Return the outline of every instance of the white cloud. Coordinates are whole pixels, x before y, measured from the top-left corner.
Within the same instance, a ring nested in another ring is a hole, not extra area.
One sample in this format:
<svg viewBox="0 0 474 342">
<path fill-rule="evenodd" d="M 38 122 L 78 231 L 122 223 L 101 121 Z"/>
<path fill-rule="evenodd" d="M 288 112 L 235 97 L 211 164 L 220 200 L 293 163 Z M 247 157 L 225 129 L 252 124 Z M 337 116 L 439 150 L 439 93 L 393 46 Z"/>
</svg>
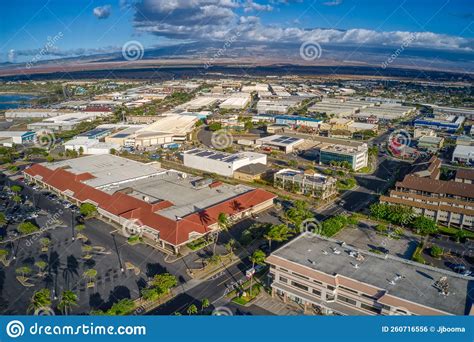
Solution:
<svg viewBox="0 0 474 342">
<path fill-rule="evenodd" d="M 9 50 L 7 57 L 9 62 L 11 63 L 15 63 L 16 59 L 16 53 L 14 49 L 10 49 L 12 50 Z"/>
<path fill-rule="evenodd" d="M 102 6 L 96 7 L 93 9 L 93 14 L 99 19 L 106 19 L 110 16 L 111 12 L 112 9 L 110 5 L 106 5 Z"/>
</svg>

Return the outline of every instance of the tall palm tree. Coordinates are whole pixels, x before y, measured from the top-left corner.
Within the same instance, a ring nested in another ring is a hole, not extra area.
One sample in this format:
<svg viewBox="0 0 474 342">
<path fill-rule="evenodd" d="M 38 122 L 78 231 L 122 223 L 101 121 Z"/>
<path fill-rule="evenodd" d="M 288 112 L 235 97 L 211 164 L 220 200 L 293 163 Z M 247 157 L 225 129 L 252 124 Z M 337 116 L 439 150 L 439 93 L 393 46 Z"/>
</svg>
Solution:
<svg viewBox="0 0 474 342">
<path fill-rule="evenodd" d="M 217 223 L 219 228 L 216 234 L 215 242 L 213 248 L 213 255 L 215 255 L 215 251 L 218 240 L 219 235 L 220 231 L 225 230 L 227 230 L 229 222 L 227 214 L 221 212 L 218 216 Z"/>
<path fill-rule="evenodd" d="M 67 290 L 62 293 L 61 298 L 61 299 L 58 305 L 58 309 L 66 315 L 68 314 L 68 312 L 72 307 L 73 306 L 77 306 L 78 298 L 76 294 L 73 291 Z"/>
<path fill-rule="evenodd" d="M 31 299 L 30 305 L 28 310 L 31 311 L 35 311 L 40 309 L 49 308 L 50 308 L 51 304 L 51 293 L 49 289 L 44 288 L 44 289 L 39 290 L 34 293 Z"/>
<path fill-rule="evenodd" d="M 271 252 L 271 243 L 272 241 L 281 242 L 288 240 L 288 239 L 292 234 L 291 230 L 289 229 L 287 225 L 283 224 L 278 224 L 280 225 L 272 225 L 266 234 L 264 234 L 264 238 L 268 240 L 269 244 L 269 248 Z"/>
<path fill-rule="evenodd" d="M 205 299 L 202 299 L 201 304 L 201 312 L 202 312 L 211 305 L 210 304 L 210 303 L 208 299 L 207 298 L 203 298 Z"/>
<path fill-rule="evenodd" d="M 266 256 L 264 252 L 262 250 L 258 249 L 254 251 L 254 252 L 249 258 L 249 259 L 252 263 L 252 268 L 254 269 L 256 264 L 263 265 Z M 252 296 L 253 278 L 253 273 L 250 278 L 250 297 Z"/>
</svg>

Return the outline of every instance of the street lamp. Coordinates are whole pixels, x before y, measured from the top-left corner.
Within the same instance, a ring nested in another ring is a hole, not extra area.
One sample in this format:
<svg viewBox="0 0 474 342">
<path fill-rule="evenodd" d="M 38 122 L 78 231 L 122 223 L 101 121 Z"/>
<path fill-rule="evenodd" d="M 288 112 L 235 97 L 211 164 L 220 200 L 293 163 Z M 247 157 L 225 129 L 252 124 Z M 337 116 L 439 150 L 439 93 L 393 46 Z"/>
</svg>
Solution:
<svg viewBox="0 0 474 342">
<path fill-rule="evenodd" d="M 115 238 L 115 234 L 111 233 L 116 251 L 116 252 L 118 259 L 120 267 L 121 272 L 124 272 L 124 268 L 123 267 L 122 262 L 118 248 L 117 243 Z"/>
</svg>

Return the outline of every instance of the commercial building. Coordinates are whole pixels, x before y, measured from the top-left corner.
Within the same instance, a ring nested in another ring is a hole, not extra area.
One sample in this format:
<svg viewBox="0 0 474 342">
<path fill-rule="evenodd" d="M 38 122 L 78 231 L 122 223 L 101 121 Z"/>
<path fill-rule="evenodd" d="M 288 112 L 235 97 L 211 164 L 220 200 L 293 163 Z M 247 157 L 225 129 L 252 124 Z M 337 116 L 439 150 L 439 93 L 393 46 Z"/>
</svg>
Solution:
<svg viewBox="0 0 474 342">
<path fill-rule="evenodd" d="M 462 116 L 467 118 L 471 120 L 474 120 L 474 108 L 462 108 L 446 107 L 442 107 L 434 105 L 430 107 L 434 108 L 433 109 L 433 114 L 438 115 L 447 115 Z"/>
<path fill-rule="evenodd" d="M 36 140 L 36 133 L 32 131 L 0 131 L 0 141 L 1 139 L 3 145 L 7 146 L 13 146 L 13 144 L 27 144 L 34 143 Z"/>
<path fill-rule="evenodd" d="M 91 154 L 109 154 L 112 149 L 119 150 L 121 146 L 119 144 L 108 142 L 101 142 L 97 139 L 91 138 L 84 136 L 79 136 L 75 138 L 68 141 L 63 144 L 65 150 L 73 150 L 79 153 L 83 152 L 82 153 L 86 155 Z"/>
<path fill-rule="evenodd" d="M 474 184 L 474 170 L 472 169 L 459 169 L 456 171 L 455 180 L 457 182 L 465 183 L 468 184 Z"/>
<path fill-rule="evenodd" d="M 304 307 L 307 313 L 314 312 L 331 315 L 472 315 L 474 311 L 472 307 L 474 294 L 470 289 L 474 278 L 460 275 L 452 272 L 428 266 L 387 254 L 381 255 L 358 249 L 335 240 L 321 237 L 314 234 L 302 234 L 267 257 L 266 261 L 270 266 L 272 296 L 286 302 L 293 302 Z"/>
<path fill-rule="evenodd" d="M 294 151 L 297 147 L 304 143 L 304 139 L 294 137 L 278 135 L 274 135 L 265 137 L 256 140 L 256 144 L 268 148 L 280 150 L 286 153 L 290 153 Z"/>
<path fill-rule="evenodd" d="M 275 116 L 275 123 L 281 125 L 287 125 L 292 128 L 301 127 L 306 127 L 319 128 L 320 124 L 321 124 L 322 120 L 317 119 L 313 118 L 300 116 L 284 115 L 277 115 L 279 116 Z"/>
<path fill-rule="evenodd" d="M 450 132 L 455 132 L 460 129 L 464 122 L 466 118 L 462 116 L 446 115 L 437 115 L 433 117 L 426 117 L 419 119 L 414 120 L 414 127 L 420 127 L 431 128 L 436 130 L 440 130 Z"/>
<path fill-rule="evenodd" d="M 455 163 L 459 163 L 464 164 L 470 166 L 474 165 L 474 146 L 458 145 L 457 144 L 453 152 L 452 158 L 452 162 Z"/>
<path fill-rule="evenodd" d="M 319 155 L 319 163 L 329 165 L 333 162 L 341 163 L 342 162 L 347 162 L 352 169 L 356 171 L 368 166 L 368 147 L 366 143 L 325 137 L 311 137 L 315 144 L 313 148 Z"/>
<path fill-rule="evenodd" d="M 289 191 L 315 197 L 325 200 L 337 194 L 336 183 L 336 179 L 332 177 L 327 176 L 311 171 L 304 171 L 289 169 L 284 169 L 274 173 L 274 186 Z"/>
<path fill-rule="evenodd" d="M 380 202 L 398 205 L 405 205 L 413 208 L 416 214 L 422 215 L 449 226 L 450 225 L 470 229 L 474 229 L 474 184 L 452 181 L 439 180 L 441 161 L 433 155 L 428 164 L 421 161 L 414 163 L 418 166 L 400 182 L 396 182 L 395 189 L 391 190 L 388 196 L 380 196 Z"/>
<path fill-rule="evenodd" d="M 194 240 L 214 233 L 219 229 L 218 216 L 222 213 L 227 214 L 231 223 L 272 207 L 275 195 L 263 190 L 241 185 L 234 186 L 199 177 L 195 177 L 178 171 L 162 169 L 158 163 L 145 164 L 112 155 L 94 155 L 51 163 L 35 164 L 24 171 L 25 178 L 38 184 L 77 204 L 90 203 L 96 206 L 100 218 L 122 227 L 118 231 L 126 236 L 137 235 L 147 240 L 149 244 L 168 252 L 178 253 L 184 245 Z"/>
<path fill-rule="evenodd" d="M 379 121 L 389 121 L 398 120 L 404 118 L 408 116 L 416 111 L 416 107 L 403 106 L 403 105 L 395 103 L 383 103 L 377 106 L 362 108 L 356 113 L 352 117 L 359 121 L 367 121 L 374 116 Z"/>
<path fill-rule="evenodd" d="M 261 164 L 266 165 L 267 161 L 267 156 L 263 154 L 251 152 L 241 152 L 233 154 L 210 150 L 206 150 L 198 148 L 183 152 L 183 161 L 185 166 L 229 177 L 232 177 L 235 171 L 241 167 L 253 164 Z"/>
<path fill-rule="evenodd" d="M 96 128 L 78 135 L 77 137 L 84 137 L 90 139 L 101 139 L 111 134 L 111 130 L 106 128 Z"/>
<path fill-rule="evenodd" d="M 101 117 L 107 116 L 111 114 L 111 112 L 106 112 L 98 111 L 96 112 L 76 112 L 53 117 L 47 118 L 40 122 L 31 123 L 27 125 L 27 128 L 35 131 L 42 130 L 64 131 L 71 130 L 75 129 L 80 123 L 85 122 L 89 122 Z"/>
<path fill-rule="evenodd" d="M 221 109 L 236 110 L 244 109 L 250 102 L 251 99 L 250 94 L 240 93 L 231 97 L 230 97 L 221 103 L 219 106 Z"/>
<path fill-rule="evenodd" d="M 198 111 L 202 109 L 208 108 L 212 106 L 218 102 L 219 98 L 215 97 L 210 97 L 202 96 L 194 99 L 180 106 L 181 107 L 185 109 L 187 111 Z"/>
<path fill-rule="evenodd" d="M 28 108 L 20 108 L 18 109 L 10 109 L 5 112 L 5 116 L 6 120 L 19 119 L 30 119 L 28 118 L 37 119 L 48 118 L 73 113 L 73 111 L 67 110 L 48 109 Z"/>
<path fill-rule="evenodd" d="M 124 146 L 128 147 L 135 146 L 135 139 L 134 137 L 136 132 L 146 126 L 130 126 L 132 127 L 127 127 L 109 136 L 105 137 L 105 142 L 116 144 L 120 146 Z"/>
<path fill-rule="evenodd" d="M 242 180 L 243 181 L 250 182 L 261 179 L 268 171 L 267 165 L 259 163 L 255 163 L 257 164 L 251 164 L 243 166 L 234 171 L 233 177 L 236 179 Z"/>
<path fill-rule="evenodd" d="M 422 136 L 418 141 L 418 148 L 426 150 L 432 152 L 436 152 L 442 147 L 444 143 L 444 138 L 442 137 L 430 136 Z"/>
</svg>

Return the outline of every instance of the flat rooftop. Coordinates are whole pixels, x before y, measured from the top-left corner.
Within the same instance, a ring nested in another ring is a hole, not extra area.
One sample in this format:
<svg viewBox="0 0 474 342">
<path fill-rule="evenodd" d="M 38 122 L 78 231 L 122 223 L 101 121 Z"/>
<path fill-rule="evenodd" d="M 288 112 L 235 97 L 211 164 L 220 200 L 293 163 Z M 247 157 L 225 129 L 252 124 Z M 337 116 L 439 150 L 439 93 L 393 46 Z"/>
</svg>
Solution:
<svg viewBox="0 0 474 342">
<path fill-rule="evenodd" d="M 159 164 L 145 164 L 128 159 L 108 154 L 102 155 L 94 155 L 50 163 L 43 163 L 44 166 L 50 169 L 62 168 L 74 174 L 79 174 L 88 173 L 95 177 L 82 182 L 95 188 L 101 188 L 111 184 L 127 182 L 133 179 L 149 177 L 166 171 L 156 166 Z"/>
<path fill-rule="evenodd" d="M 295 137 L 278 135 L 274 135 L 270 136 L 257 139 L 259 143 L 269 144 L 277 146 L 288 146 L 293 145 L 304 142 L 304 139 Z"/>
<path fill-rule="evenodd" d="M 112 194 L 127 188 L 132 191 L 126 193 L 143 201 L 146 197 L 150 203 L 158 202 L 164 200 L 171 202 L 173 205 L 164 209 L 156 211 L 161 215 L 174 220 L 225 201 L 254 189 L 243 185 L 238 185 L 234 186 L 222 183 L 214 187 L 209 186 L 213 180 L 192 176 L 173 170 L 164 170 L 164 171 L 152 177 L 128 182 L 103 189 L 107 193 Z"/>
<path fill-rule="evenodd" d="M 204 149 L 196 148 L 184 152 L 184 154 L 193 155 L 203 158 L 207 159 L 216 160 L 227 163 L 231 163 L 235 162 L 239 160 L 252 160 L 258 158 L 265 157 L 265 155 L 263 154 L 252 152 L 244 152 L 234 153 L 234 154 Z"/>
<path fill-rule="evenodd" d="M 311 236 L 303 234 L 271 254 L 273 255 L 321 272 L 331 275 L 341 275 L 386 290 L 388 294 L 407 300 L 456 315 L 466 315 L 474 299 L 474 278 L 462 276 L 455 273 L 427 266 L 390 255 L 383 256 L 364 251 L 348 245 L 342 246 L 338 241 L 317 236 Z M 447 275 L 449 286 L 449 295 L 443 297 L 438 289 L 434 287 L 434 282 Z M 353 251 L 363 255 L 364 260 L 358 261 L 348 254 Z M 398 275 L 402 277 L 393 285 L 389 283 Z M 334 248 L 342 252 L 339 254 L 333 254 Z M 357 269 L 353 266 L 356 261 L 359 267 Z"/>
</svg>

